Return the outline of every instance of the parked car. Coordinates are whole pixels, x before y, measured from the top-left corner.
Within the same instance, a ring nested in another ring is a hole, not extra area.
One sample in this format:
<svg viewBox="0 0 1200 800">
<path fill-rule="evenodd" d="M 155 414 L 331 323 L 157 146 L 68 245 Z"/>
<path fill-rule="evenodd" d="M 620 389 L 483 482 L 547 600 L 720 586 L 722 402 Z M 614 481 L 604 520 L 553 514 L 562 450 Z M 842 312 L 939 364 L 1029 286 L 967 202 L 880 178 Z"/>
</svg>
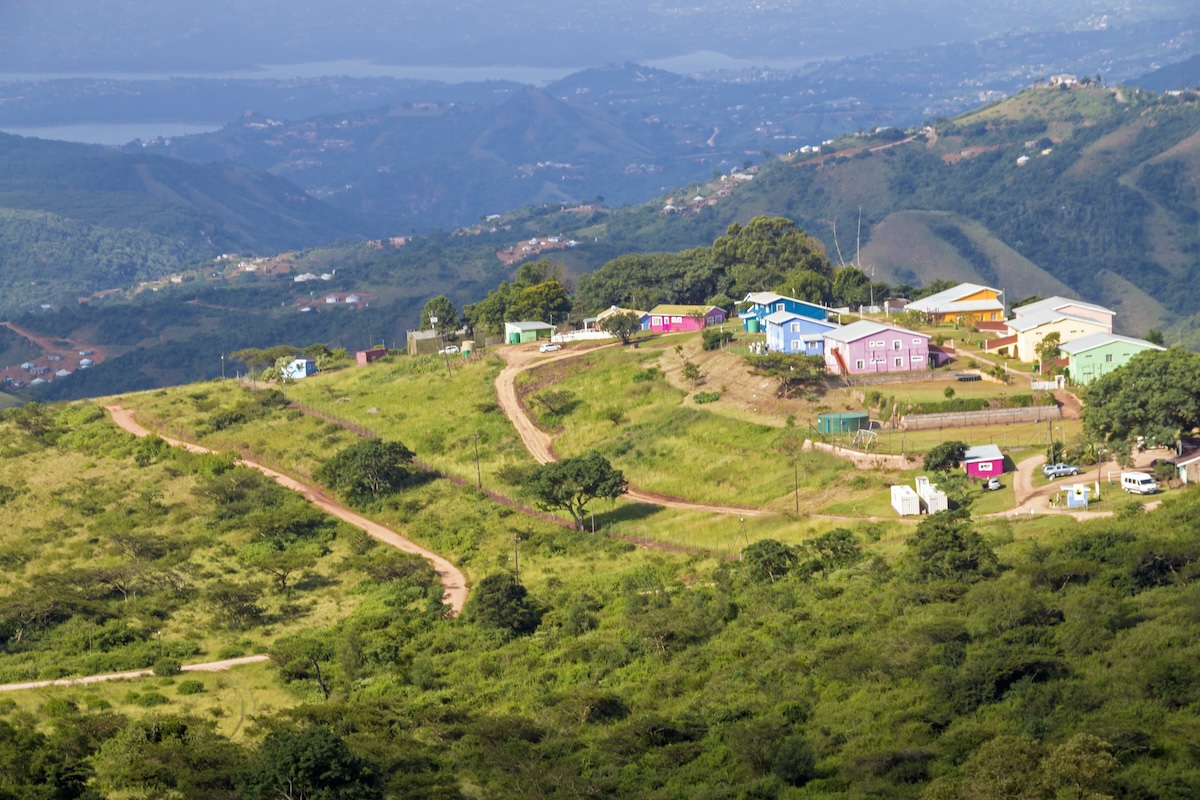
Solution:
<svg viewBox="0 0 1200 800">
<path fill-rule="evenodd" d="M 1157 484 L 1152 476 L 1143 472 L 1123 472 L 1121 475 L 1121 483 L 1122 487 L 1127 493 L 1146 494 L 1153 494 L 1157 492 Z"/>
<path fill-rule="evenodd" d="M 1080 474 L 1080 467 L 1063 463 L 1057 463 L 1055 464 L 1048 464 L 1043 467 L 1043 472 L 1045 476 L 1051 479 L 1064 476 L 1072 476 Z"/>
<path fill-rule="evenodd" d="M 539 348 L 540 352 L 546 353 L 558 351 L 562 349 L 561 345 L 553 343 L 543 343 Z"/>
<path fill-rule="evenodd" d="M 993 491 L 998 490 L 1002 488 L 1002 485 L 998 477 L 992 477 L 985 482 L 983 486 L 984 490 Z"/>
<path fill-rule="evenodd" d="M 1160 465 L 1168 465 L 1172 467 L 1176 467 L 1176 461 L 1169 459 L 1154 459 L 1150 462 L 1150 466 L 1152 469 Z"/>
<path fill-rule="evenodd" d="M 439 350 L 437 354 L 447 355 L 458 354 L 460 351 L 460 347 L 453 345 L 451 345 L 446 347 Z"/>
</svg>

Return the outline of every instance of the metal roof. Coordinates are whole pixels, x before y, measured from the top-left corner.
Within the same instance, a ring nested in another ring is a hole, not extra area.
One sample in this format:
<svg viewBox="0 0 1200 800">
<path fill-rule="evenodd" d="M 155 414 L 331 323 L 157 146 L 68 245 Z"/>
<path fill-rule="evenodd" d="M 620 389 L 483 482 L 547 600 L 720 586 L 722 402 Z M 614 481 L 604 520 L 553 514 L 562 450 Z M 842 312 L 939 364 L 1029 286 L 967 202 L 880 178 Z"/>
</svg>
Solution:
<svg viewBox="0 0 1200 800">
<path fill-rule="evenodd" d="M 988 445 L 981 445 L 968 448 L 964 453 L 963 464 L 981 461 L 1003 460 L 1003 455 L 999 447 L 993 443 Z"/>
<path fill-rule="evenodd" d="M 1147 349 L 1165 350 L 1165 348 L 1141 339 L 1103 332 L 1092 334 L 1060 344 L 1060 351 L 1070 354 L 1075 354 L 1113 343 L 1123 343 Z"/>
<path fill-rule="evenodd" d="M 831 330 L 825 334 L 825 338 L 841 342 L 848 343 L 870 336 L 889 331 L 929 339 L 930 335 L 868 320 L 862 320 Z"/>
</svg>

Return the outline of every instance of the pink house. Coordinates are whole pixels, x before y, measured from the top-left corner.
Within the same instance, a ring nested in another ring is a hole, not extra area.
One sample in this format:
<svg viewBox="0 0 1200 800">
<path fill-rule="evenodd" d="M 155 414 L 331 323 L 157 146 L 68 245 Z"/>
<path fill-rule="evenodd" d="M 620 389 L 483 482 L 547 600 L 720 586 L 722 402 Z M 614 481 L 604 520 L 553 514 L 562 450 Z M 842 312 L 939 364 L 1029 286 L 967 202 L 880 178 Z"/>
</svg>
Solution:
<svg viewBox="0 0 1200 800">
<path fill-rule="evenodd" d="M 922 371 L 937 365 L 931 361 L 928 335 L 894 326 L 867 320 L 862 320 L 824 333 L 826 370 L 835 375 Z"/>
<path fill-rule="evenodd" d="M 1004 472 L 1003 455 L 996 444 L 971 447 L 965 451 L 963 462 L 964 467 L 969 477 L 986 479 L 999 476 Z"/>
<path fill-rule="evenodd" d="M 719 307 L 698 305 L 658 305 L 649 312 L 650 325 L 649 329 L 653 332 L 676 332 L 697 331 L 708 326 L 722 324 L 726 319 L 726 312 Z"/>
</svg>

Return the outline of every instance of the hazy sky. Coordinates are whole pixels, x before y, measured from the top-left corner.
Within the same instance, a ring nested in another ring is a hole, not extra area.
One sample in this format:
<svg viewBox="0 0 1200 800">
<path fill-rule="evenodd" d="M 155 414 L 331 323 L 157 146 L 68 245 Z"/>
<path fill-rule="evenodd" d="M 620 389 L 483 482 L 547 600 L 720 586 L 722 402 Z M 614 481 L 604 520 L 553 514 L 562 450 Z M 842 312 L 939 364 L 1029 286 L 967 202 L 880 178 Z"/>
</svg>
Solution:
<svg viewBox="0 0 1200 800">
<path fill-rule="evenodd" d="M 0 0 L 0 72 L 177 71 L 218 72 L 257 65 L 359 59 L 405 64 L 477 65 L 502 64 L 578 67 L 628 60 L 645 61 L 707 50 L 737 57 L 827 58 L 950 41 L 986 38 L 1014 30 L 1081 28 L 1118 24 L 1135 18 L 1197 15 L 1194 0 L 1148 0 L 1134 4 L 1105 0 L 903 0 L 693 0 L 687 3 L 623 0 L 577 2 L 573 0 L 399 0 L 85 0 Z"/>
</svg>

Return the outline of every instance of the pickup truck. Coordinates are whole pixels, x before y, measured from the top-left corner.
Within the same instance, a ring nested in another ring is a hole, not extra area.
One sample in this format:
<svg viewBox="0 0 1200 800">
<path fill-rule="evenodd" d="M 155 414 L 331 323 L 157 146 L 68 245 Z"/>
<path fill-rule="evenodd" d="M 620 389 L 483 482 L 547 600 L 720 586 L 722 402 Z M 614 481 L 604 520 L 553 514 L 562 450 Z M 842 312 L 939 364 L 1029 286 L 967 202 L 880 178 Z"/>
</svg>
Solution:
<svg viewBox="0 0 1200 800">
<path fill-rule="evenodd" d="M 1057 463 L 1055 464 L 1048 464 L 1043 467 L 1043 472 L 1046 477 L 1051 479 L 1064 476 L 1071 476 L 1080 474 L 1080 467 L 1063 463 Z"/>
</svg>

